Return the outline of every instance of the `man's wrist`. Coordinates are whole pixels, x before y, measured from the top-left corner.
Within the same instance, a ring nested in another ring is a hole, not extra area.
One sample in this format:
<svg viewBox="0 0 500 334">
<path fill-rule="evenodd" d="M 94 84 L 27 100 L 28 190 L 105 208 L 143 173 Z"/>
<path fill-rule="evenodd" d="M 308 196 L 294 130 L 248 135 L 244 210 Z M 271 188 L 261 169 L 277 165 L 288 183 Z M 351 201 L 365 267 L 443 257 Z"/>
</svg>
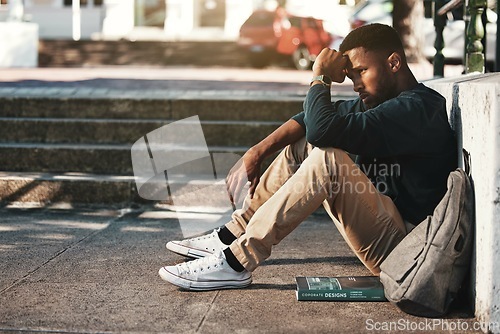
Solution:
<svg viewBox="0 0 500 334">
<path fill-rule="evenodd" d="M 269 149 L 268 144 L 264 141 L 266 140 L 263 140 L 252 147 L 246 152 L 250 155 L 255 159 L 259 161 L 259 163 L 265 158 L 266 154 L 266 153 Z"/>
<path fill-rule="evenodd" d="M 310 86 L 321 83 L 323 86 L 330 87 L 332 83 L 332 79 L 329 77 L 325 75 L 316 75 L 318 76 L 313 76 L 313 77 L 310 82 Z"/>
</svg>

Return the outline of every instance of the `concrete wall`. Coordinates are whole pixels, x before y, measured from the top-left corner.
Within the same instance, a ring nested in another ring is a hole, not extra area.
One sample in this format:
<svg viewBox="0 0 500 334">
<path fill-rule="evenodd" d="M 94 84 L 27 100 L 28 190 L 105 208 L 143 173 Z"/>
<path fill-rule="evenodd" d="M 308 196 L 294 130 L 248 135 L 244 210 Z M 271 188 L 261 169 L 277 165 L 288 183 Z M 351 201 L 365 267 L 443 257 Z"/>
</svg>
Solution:
<svg viewBox="0 0 500 334">
<path fill-rule="evenodd" d="M 451 124 L 458 134 L 459 145 L 470 152 L 472 163 L 472 172 L 475 194 L 476 220 L 475 253 L 473 264 L 473 276 L 475 280 L 474 288 L 476 317 L 485 329 L 491 324 L 489 330 L 493 333 L 500 333 L 500 202 L 500 72 L 480 75 L 467 75 L 452 79 L 444 79 L 428 81 L 427 85 L 435 89 L 445 96 Z M 461 155 L 459 161 L 463 161 Z"/>
<path fill-rule="evenodd" d="M 36 67 L 38 64 L 38 25 L 33 23 L 17 22 L 0 22 L 0 67 Z"/>
</svg>

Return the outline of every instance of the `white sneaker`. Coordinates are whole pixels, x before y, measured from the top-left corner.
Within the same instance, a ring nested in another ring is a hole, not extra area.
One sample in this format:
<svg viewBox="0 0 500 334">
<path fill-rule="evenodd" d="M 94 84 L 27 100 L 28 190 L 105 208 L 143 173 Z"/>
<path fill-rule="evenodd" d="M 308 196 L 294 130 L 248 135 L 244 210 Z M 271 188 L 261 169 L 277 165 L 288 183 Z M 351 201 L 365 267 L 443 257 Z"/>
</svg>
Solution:
<svg viewBox="0 0 500 334">
<path fill-rule="evenodd" d="M 248 271 L 238 272 L 232 269 L 228 264 L 222 251 L 204 258 L 182 263 L 174 266 L 167 266 L 163 267 L 159 270 L 159 274 L 162 279 L 184 289 L 198 291 L 237 288 L 244 288 L 251 284 L 252 280 L 252 274 Z"/>
<path fill-rule="evenodd" d="M 171 241 L 166 244 L 166 248 L 171 251 L 184 256 L 195 258 L 200 258 L 208 256 L 221 251 L 228 247 L 228 245 L 225 245 L 220 239 L 218 235 L 219 228 L 213 231 L 212 233 L 198 237 L 187 239 L 180 241 Z"/>
</svg>

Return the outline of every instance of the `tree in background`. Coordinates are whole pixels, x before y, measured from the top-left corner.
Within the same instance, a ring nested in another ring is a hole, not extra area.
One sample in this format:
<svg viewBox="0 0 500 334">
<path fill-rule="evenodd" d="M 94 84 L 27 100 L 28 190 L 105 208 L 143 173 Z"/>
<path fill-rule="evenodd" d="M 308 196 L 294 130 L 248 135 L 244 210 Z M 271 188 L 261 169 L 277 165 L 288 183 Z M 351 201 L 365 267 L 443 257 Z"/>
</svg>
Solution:
<svg viewBox="0 0 500 334">
<path fill-rule="evenodd" d="M 423 0 L 393 0 L 393 26 L 400 34 L 407 57 L 410 62 L 419 62 L 425 59 L 422 49 L 425 43 L 422 29 L 424 17 L 424 9 Z"/>
</svg>

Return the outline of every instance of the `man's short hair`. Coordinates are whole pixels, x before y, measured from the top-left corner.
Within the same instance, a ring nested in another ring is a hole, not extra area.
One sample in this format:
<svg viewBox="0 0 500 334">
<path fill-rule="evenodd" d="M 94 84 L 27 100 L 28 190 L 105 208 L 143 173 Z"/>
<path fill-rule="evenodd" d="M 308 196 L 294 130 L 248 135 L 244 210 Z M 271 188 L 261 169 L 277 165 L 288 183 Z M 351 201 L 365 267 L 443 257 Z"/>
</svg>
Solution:
<svg viewBox="0 0 500 334">
<path fill-rule="evenodd" d="M 358 47 L 362 47 L 369 51 L 381 51 L 388 56 L 394 52 L 399 52 L 403 58 L 404 56 L 404 48 L 402 44 L 401 39 L 397 31 L 393 28 L 387 25 L 376 23 L 359 27 L 350 32 L 345 38 L 339 47 L 339 51 L 343 53 Z"/>
</svg>

